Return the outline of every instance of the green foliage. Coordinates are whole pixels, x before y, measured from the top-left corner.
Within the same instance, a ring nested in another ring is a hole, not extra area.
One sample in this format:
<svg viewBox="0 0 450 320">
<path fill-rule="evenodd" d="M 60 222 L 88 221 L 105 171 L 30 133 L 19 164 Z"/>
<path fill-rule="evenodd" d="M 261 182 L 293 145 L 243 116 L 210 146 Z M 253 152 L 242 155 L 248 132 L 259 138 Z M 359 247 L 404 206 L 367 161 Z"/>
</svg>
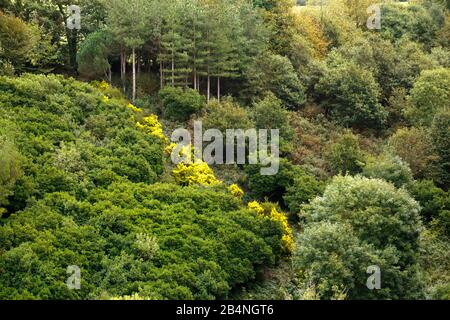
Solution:
<svg viewBox="0 0 450 320">
<path fill-rule="evenodd" d="M 288 187 L 286 193 L 283 198 L 291 213 L 298 214 L 300 211 L 302 206 L 308 203 L 317 196 L 321 195 L 324 190 L 325 186 L 324 182 L 319 181 L 313 176 L 304 173 L 294 177 L 294 183 Z"/>
<path fill-rule="evenodd" d="M 359 177 L 341 176 L 333 179 L 332 183 L 328 185 L 322 197 L 318 197 L 312 201 L 310 205 L 305 206 L 301 216 L 307 223 L 305 231 L 300 237 L 295 255 L 298 267 L 303 273 L 307 280 L 312 280 L 326 299 L 334 293 L 333 286 L 346 291 L 349 299 L 383 299 L 416 298 L 421 296 L 420 289 L 421 284 L 417 271 L 417 261 L 419 246 L 419 205 L 411 198 L 407 192 L 381 180 Z M 383 284 L 381 289 L 372 291 L 365 287 L 367 277 L 366 270 L 369 265 L 378 265 L 383 271 Z"/>
<path fill-rule="evenodd" d="M 59 76 L 37 76 L 27 75 L 20 78 L 0 78 L 0 104 L 4 118 L 13 119 L 17 126 L 15 130 L 6 129 L 15 139 L 15 146 L 1 134 L 0 146 L 1 152 L 1 203 L 5 205 L 8 198 L 8 216 L 0 226 L 0 284 L 0 299 L 93 299 L 101 297 L 138 295 L 150 299 L 203 299 L 226 298 L 232 287 L 251 280 L 261 267 L 273 265 L 283 253 L 284 225 L 279 221 L 263 219 L 243 206 L 241 200 L 232 195 L 225 187 L 182 187 L 172 184 L 154 184 L 162 170 L 163 140 L 136 127 L 137 107 L 129 107 L 124 99 L 104 96 L 111 88 L 101 89 Z M 66 270 L 69 265 L 79 265 L 82 274 L 81 290 L 70 290 L 66 285 L 67 275 Z M 92 133 L 93 125 L 107 120 L 107 125 Z"/>
<path fill-rule="evenodd" d="M 281 201 L 283 196 L 286 192 L 287 188 L 293 184 L 295 177 L 305 173 L 299 167 L 294 165 L 289 161 L 283 158 L 280 158 L 279 163 L 279 170 L 277 174 L 273 175 L 261 175 L 260 171 L 263 166 L 261 164 L 255 165 L 247 165 L 245 169 L 248 187 L 251 191 L 251 195 L 259 199 L 263 199 L 265 197 L 272 201 Z"/>
<path fill-rule="evenodd" d="M 256 103 L 255 104 L 253 110 L 253 118 L 257 129 L 278 129 L 280 132 L 280 147 L 281 151 L 289 150 L 291 141 L 293 140 L 294 131 L 289 122 L 289 113 L 283 105 L 281 100 L 277 99 L 271 92 L 264 99 Z"/>
<path fill-rule="evenodd" d="M 78 68 L 80 74 L 89 78 L 103 77 L 108 80 L 111 66 L 108 60 L 108 58 L 112 50 L 114 44 L 114 40 L 111 33 L 107 30 L 100 30 L 89 35 L 84 41 L 77 56 Z"/>
<path fill-rule="evenodd" d="M 395 134 L 390 137 L 388 141 L 388 146 L 392 149 L 394 153 L 400 157 L 406 162 L 408 163 L 415 177 L 421 178 L 433 173 L 433 164 L 437 158 L 433 146 L 432 140 L 429 133 L 426 130 L 412 127 L 413 128 L 402 128 L 396 131 Z"/>
<path fill-rule="evenodd" d="M 450 106 L 450 68 L 441 68 L 439 69 L 431 70 L 422 72 L 422 73 L 415 83 L 411 91 L 411 98 L 413 105 L 412 109 L 407 110 L 408 115 L 415 124 L 422 125 L 430 125 L 433 120 L 433 118 L 439 111 L 448 109 Z"/>
<path fill-rule="evenodd" d="M 135 128 L 136 121 L 133 113 L 122 99 L 113 98 L 105 102 L 104 93 L 92 86 L 58 76 L 41 76 L 27 75 L 20 78 L 0 78 L 0 102 L 3 116 L 16 124 L 18 132 L 15 141 L 16 148 L 23 156 L 22 167 L 25 177 L 17 181 L 15 194 L 11 196 L 10 203 L 13 211 L 24 207 L 29 198 L 35 197 L 39 199 L 48 192 L 65 191 L 78 196 L 85 195 L 95 188 L 106 185 L 121 179 L 127 179 L 134 182 L 155 182 L 158 174 L 162 174 L 163 141 Z"/>
<path fill-rule="evenodd" d="M 361 150 L 358 136 L 354 135 L 351 131 L 347 131 L 340 135 L 335 142 L 329 144 L 325 151 L 325 158 L 330 169 L 335 174 L 341 173 L 344 174 L 355 174 L 361 172 L 365 162 L 365 153 Z"/>
<path fill-rule="evenodd" d="M 431 135 L 436 152 L 438 156 L 437 164 L 438 170 L 438 174 L 436 179 L 439 185 L 443 187 L 446 190 L 448 190 L 450 186 L 450 174 L 449 176 L 450 168 L 450 110 L 447 109 L 437 114 L 433 120 L 431 131 Z"/>
<path fill-rule="evenodd" d="M 419 5 L 413 4 L 406 6 L 401 6 L 394 4 L 382 5 L 382 12 L 383 20 L 381 32 L 383 36 L 393 41 L 397 41 L 401 38 L 406 37 L 424 44 L 431 47 L 436 40 L 436 36 L 442 22 L 445 12 L 444 8 L 433 7 L 434 11 L 428 10 L 424 7 Z"/>
<path fill-rule="evenodd" d="M 19 18 L 0 12 L 0 61 L 8 61 L 17 69 L 23 66 L 23 64 L 29 60 L 31 51 L 37 43 L 39 39 L 39 33 L 37 29 L 28 25 Z"/>
<path fill-rule="evenodd" d="M 256 97 L 263 97 L 267 92 L 271 92 L 284 103 L 285 107 L 294 110 L 298 109 L 306 102 L 305 90 L 293 68 L 292 63 L 285 57 L 268 53 L 264 53 L 254 61 L 254 64 L 249 67 L 245 75 L 248 80 L 247 98 L 253 99 Z"/>
<path fill-rule="evenodd" d="M 449 283 L 450 279 L 448 271 L 450 266 L 449 264 L 448 253 L 450 249 L 450 244 L 448 236 L 444 238 L 441 233 L 433 230 L 425 230 L 421 235 L 421 266 L 424 271 L 424 278 L 426 286 L 426 294 L 428 299 L 443 300 L 447 300 L 450 298 Z"/>
<path fill-rule="evenodd" d="M 20 156 L 14 144 L 9 141 L 6 136 L 0 135 L 0 206 L 4 205 L 8 204 L 8 197 L 12 195 L 16 181 L 19 179 L 22 173 L 21 171 Z M 2 213 L 3 209 L 0 207 L 0 218 Z"/>
<path fill-rule="evenodd" d="M 265 265 L 272 265 L 281 251 L 282 226 L 271 220 L 261 219 L 255 214 L 242 208 L 238 200 L 226 191 L 162 184 L 150 185 L 127 183 L 112 184 L 106 189 L 96 189 L 86 200 L 80 201 L 64 193 L 54 193 L 19 214 L 13 216 L 0 227 L 1 250 L 0 265 L 4 271 L 0 276 L 2 286 L 0 297 L 30 297 L 44 299 L 64 299 L 95 298 L 102 294 L 119 296 L 137 293 L 146 297 L 161 299 L 202 299 L 225 298 L 232 287 L 254 277 L 256 268 Z M 82 274 L 82 291 L 72 291 L 65 286 L 66 267 L 74 264 L 80 266 Z"/>
<path fill-rule="evenodd" d="M 321 104 L 334 119 L 345 126 L 380 128 L 384 125 L 387 116 L 387 112 L 383 106 L 379 103 L 380 93 L 380 88 L 371 72 L 358 66 L 352 62 L 346 62 L 337 57 L 337 61 L 330 60 L 330 64 L 328 70 L 315 87 L 315 89 L 321 100 Z"/>
<path fill-rule="evenodd" d="M 448 236 L 450 235 L 450 222 L 449 218 L 450 202 L 448 193 L 436 186 L 434 182 L 430 180 L 421 180 L 415 182 L 410 188 L 411 193 L 421 206 L 421 215 L 424 221 L 428 223 L 434 222 L 435 226 L 441 229 L 442 232 Z"/>
<path fill-rule="evenodd" d="M 174 87 L 166 87 L 160 90 L 159 94 L 163 107 L 163 111 L 165 116 L 170 119 L 178 121 L 185 121 L 189 119 L 191 115 L 200 111 L 204 108 L 205 104 L 205 100 L 198 92 L 194 90 L 189 88 L 184 90 L 180 88 Z"/>
<path fill-rule="evenodd" d="M 413 180 L 413 176 L 408 164 L 403 161 L 400 157 L 392 155 L 389 151 L 385 151 L 384 153 L 377 157 L 369 157 L 366 163 L 362 172 L 362 176 L 363 175 L 370 178 L 375 178 L 382 179 L 389 182 L 393 184 L 398 188 L 403 187 L 407 187 L 411 184 Z"/>
<path fill-rule="evenodd" d="M 225 133 L 227 129 L 233 128 L 238 129 L 247 129 L 254 128 L 254 124 L 247 109 L 240 106 L 236 101 L 229 97 L 227 97 L 220 102 L 214 99 L 208 104 L 202 117 L 203 127 L 206 129 L 217 129 L 224 133 Z"/>
</svg>

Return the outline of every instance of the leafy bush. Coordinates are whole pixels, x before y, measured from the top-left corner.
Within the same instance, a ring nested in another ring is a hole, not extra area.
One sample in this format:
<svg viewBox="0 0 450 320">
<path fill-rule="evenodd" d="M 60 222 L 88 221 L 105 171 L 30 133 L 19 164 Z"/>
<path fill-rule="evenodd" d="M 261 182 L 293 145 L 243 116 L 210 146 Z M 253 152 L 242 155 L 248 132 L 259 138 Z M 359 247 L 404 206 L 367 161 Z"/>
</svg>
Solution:
<svg viewBox="0 0 450 320">
<path fill-rule="evenodd" d="M 0 135 L 0 206 L 4 205 L 8 204 L 8 197 L 12 195 L 16 181 L 20 178 L 22 173 L 21 170 L 20 156 L 13 143 L 5 136 Z M 3 209 L 0 207 L 0 219 L 2 214 Z"/>
<path fill-rule="evenodd" d="M 424 221 L 428 223 L 434 222 L 433 227 L 437 227 L 443 233 L 448 237 L 450 236 L 450 218 L 449 220 L 450 205 L 449 194 L 436 186 L 434 182 L 430 180 L 421 180 L 415 182 L 409 189 L 414 198 L 421 204 L 421 215 Z"/>
<path fill-rule="evenodd" d="M 325 185 L 323 182 L 319 181 L 313 176 L 304 173 L 295 177 L 293 184 L 288 187 L 285 195 L 284 196 L 284 200 L 289 209 L 291 213 L 298 214 L 303 204 L 307 204 L 308 203 L 317 196 L 321 195 L 324 189 Z"/>
<path fill-rule="evenodd" d="M 210 129 L 218 129 L 225 135 L 226 130 L 231 128 L 238 129 L 247 129 L 254 128 L 255 125 L 251 118 L 248 110 L 242 107 L 230 97 L 226 97 L 219 102 L 215 100 L 210 101 L 205 110 L 204 114 L 201 119 L 203 123 L 203 127 L 205 130 Z"/>
<path fill-rule="evenodd" d="M 184 89 L 176 87 L 171 87 L 167 86 L 160 90 L 159 94 L 163 107 L 164 114 L 167 118 L 178 121 L 185 121 L 189 119 L 191 115 L 200 111 L 204 108 L 205 104 L 205 100 L 203 96 L 199 94 L 196 90 L 190 89 Z"/>
<path fill-rule="evenodd" d="M 260 171 L 262 167 L 262 164 L 254 165 L 247 165 L 245 169 L 247 176 L 247 182 L 249 190 L 251 190 L 251 195 L 259 199 L 262 199 L 267 196 L 272 202 L 281 201 L 283 196 L 286 192 L 287 188 L 293 184 L 295 177 L 302 173 L 301 169 L 284 158 L 279 158 L 279 170 L 277 174 L 273 175 L 261 175 Z"/>
<path fill-rule="evenodd" d="M 257 129 L 279 129 L 280 133 L 280 150 L 282 151 L 289 150 L 290 143 L 293 138 L 294 131 L 289 122 L 289 112 L 285 108 L 280 100 L 270 93 L 265 98 L 254 105 L 252 117 L 253 118 Z"/>
<path fill-rule="evenodd" d="M 408 187 L 412 183 L 413 179 L 412 173 L 407 163 L 397 156 L 392 155 L 390 152 L 385 152 L 377 157 L 369 157 L 366 163 L 362 172 L 362 176 L 363 175 L 370 178 L 375 178 L 382 179 L 389 182 L 393 183 L 397 188 L 404 187 Z"/>
<path fill-rule="evenodd" d="M 289 59 L 283 56 L 266 53 L 255 60 L 254 65 L 250 66 L 246 73 L 246 77 L 249 83 L 248 90 L 249 99 L 261 98 L 269 92 L 272 92 L 276 97 L 282 101 L 287 108 L 295 110 L 302 106 L 306 100 L 304 88 L 299 79 Z"/>
<path fill-rule="evenodd" d="M 441 186 L 446 190 L 448 190 L 450 186 L 450 174 L 449 176 L 450 168 L 450 129 L 449 131 L 450 123 L 450 110 L 448 109 L 439 113 L 434 117 L 431 129 L 431 135 L 434 147 L 436 151 L 438 159 L 437 162 L 437 175 L 436 180 L 440 186 Z"/>
<path fill-rule="evenodd" d="M 360 149 L 359 138 L 350 131 L 345 131 L 342 135 L 338 136 L 337 140 L 326 147 L 324 156 L 331 171 L 335 174 L 339 173 L 346 174 L 355 174 L 361 172 L 365 162 L 365 153 Z"/>
<path fill-rule="evenodd" d="M 433 165 L 437 157 L 437 156 L 433 147 L 432 140 L 427 130 L 412 127 L 410 128 L 403 128 L 399 129 L 389 138 L 388 143 L 389 148 L 391 148 L 395 154 L 399 156 L 408 163 L 415 177 L 420 178 L 433 173 Z"/>
<path fill-rule="evenodd" d="M 411 91 L 411 99 L 413 104 L 412 108 L 407 110 L 408 115 L 414 123 L 421 125 L 429 125 L 433 122 L 433 117 L 438 113 L 447 109 L 450 107 L 450 68 L 442 68 L 438 69 L 424 71 L 416 81 Z"/>
<path fill-rule="evenodd" d="M 380 94 L 380 88 L 371 72 L 359 66 L 352 62 L 346 62 L 342 61 L 338 58 L 335 62 L 331 56 L 328 70 L 315 87 L 322 105 L 333 118 L 344 126 L 365 127 L 380 129 L 384 124 L 387 117 L 387 112 L 379 102 Z"/>
<path fill-rule="evenodd" d="M 298 260 L 297 264 L 309 280 L 313 280 L 326 297 L 330 297 L 334 285 L 341 289 L 347 290 L 348 297 L 352 299 L 381 298 L 420 298 L 421 283 L 418 277 L 417 266 L 420 221 L 419 216 L 420 206 L 403 189 L 399 190 L 385 181 L 360 177 L 335 177 L 327 187 L 322 197 L 318 197 L 305 206 L 301 216 L 307 223 L 305 231 L 298 243 L 298 249 L 295 254 Z M 365 288 L 367 276 L 366 268 L 371 265 L 381 266 L 383 282 L 382 289 L 372 291 Z"/>
<path fill-rule="evenodd" d="M 54 193 L 18 214 L 11 217 L 0 227 L 0 248 L 3 253 L 0 259 L 0 265 L 3 271 L 0 275 L 0 298 L 78 299 L 95 298 L 101 295 L 116 296 L 138 294 L 143 297 L 157 299 L 203 299 L 226 298 L 231 288 L 254 277 L 257 269 L 266 265 L 272 265 L 281 253 L 283 230 L 281 222 L 260 218 L 257 214 L 243 208 L 238 199 L 227 192 L 196 187 L 181 187 L 170 184 L 145 185 L 128 182 L 110 185 L 107 189 L 96 189 L 86 200 L 80 201 L 67 194 Z M 66 285 L 66 269 L 68 265 L 77 265 L 81 268 L 82 280 L 82 290 L 69 290 Z"/>
</svg>

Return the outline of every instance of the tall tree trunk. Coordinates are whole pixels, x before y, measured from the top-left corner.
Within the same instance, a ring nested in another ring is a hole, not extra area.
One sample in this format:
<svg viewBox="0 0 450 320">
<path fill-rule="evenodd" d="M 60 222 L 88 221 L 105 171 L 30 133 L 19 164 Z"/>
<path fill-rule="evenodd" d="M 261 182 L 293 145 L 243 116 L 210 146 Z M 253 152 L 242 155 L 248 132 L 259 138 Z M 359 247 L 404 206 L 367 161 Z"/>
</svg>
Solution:
<svg viewBox="0 0 450 320">
<path fill-rule="evenodd" d="M 193 30 L 194 28 L 193 37 L 193 72 L 194 86 L 194 90 L 197 90 L 197 73 L 196 62 L 197 64 L 196 57 L 196 49 L 197 51 L 196 42 L 196 20 L 194 17 Z"/>
<path fill-rule="evenodd" d="M 164 71 L 163 69 L 164 67 L 162 59 L 160 58 L 159 68 L 160 78 L 160 89 L 162 89 L 164 85 Z M 160 54 L 162 51 L 161 44 L 161 40 L 162 39 L 158 38 L 158 46 L 157 57 L 159 52 Z"/>
<path fill-rule="evenodd" d="M 136 58 L 135 49 L 133 46 L 132 53 L 132 57 L 133 71 L 133 75 L 132 96 L 132 100 L 133 104 L 135 103 L 136 95 Z"/>
<path fill-rule="evenodd" d="M 141 58 L 137 53 L 136 57 L 137 65 L 137 77 L 139 77 L 141 72 L 141 62 L 140 58 Z"/>
<path fill-rule="evenodd" d="M 120 61 L 121 67 L 121 80 L 124 93 L 126 93 L 126 54 L 125 49 L 123 45 L 121 45 L 121 50 L 120 55 L 121 63 Z"/>
<path fill-rule="evenodd" d="M 108 80 L 111 87 L 112 85 L 112 73 L 111 66 L 109 66 L 108 69 Z"/>
</svg>

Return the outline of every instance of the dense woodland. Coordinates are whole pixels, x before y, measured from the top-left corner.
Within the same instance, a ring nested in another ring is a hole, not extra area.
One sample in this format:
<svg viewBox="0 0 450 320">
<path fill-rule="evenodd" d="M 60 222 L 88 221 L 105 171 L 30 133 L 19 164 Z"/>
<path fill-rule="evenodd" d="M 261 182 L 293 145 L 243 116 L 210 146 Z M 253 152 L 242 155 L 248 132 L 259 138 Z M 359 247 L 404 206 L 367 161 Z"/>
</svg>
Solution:
<svg viewBox="0 0 450 320">
<path fill-rule="evenodd" d="M 450 29 L 449 0 L 384 1 L 381 7 L 381 29 L 367 29 L 369 0 L 294 1 L 279 0 L 0 0 L 0 299 L 450 299 Z M 260 175 L 260 165 L 210 165 L 200 161 L 175 166 L 169 157 L 175 145 L 168 140 L 174 128 L 191 128 L 200 119 L 204 129 L 280 129 L 280 171 L 274 176 Z M 366 286 L 368 266 L 378 265 L 382 273 L 381 289 L 370 290 Z M 68 265 L 81 268 L 81 288 L 75 291 L 66 285 Z M 81 7 L 81 29 L 68 28 L 69 4 Z"/>
</svg>

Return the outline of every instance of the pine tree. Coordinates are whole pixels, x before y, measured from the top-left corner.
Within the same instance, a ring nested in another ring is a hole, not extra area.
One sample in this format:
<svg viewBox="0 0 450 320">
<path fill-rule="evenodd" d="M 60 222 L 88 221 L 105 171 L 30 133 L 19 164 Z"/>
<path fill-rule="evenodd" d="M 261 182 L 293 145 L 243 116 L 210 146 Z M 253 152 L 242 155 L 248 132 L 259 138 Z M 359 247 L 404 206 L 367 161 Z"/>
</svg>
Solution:
<svg viewBox="0 0 450 320">
<path fill-rule="evenodd" d="M 122 80 L 124 80 L 125 68 L 125 58 L 124 47 L 131 49 L 132 53 L 132 84 L 132 101 L 134 102 L 136 98 L 136 50 L 143 46 L 150 33 L 149 21 L 151 21 L 151 17 L 153 6 L 152 0 L 113 0 L 109 3 L 108 14 L 108 18 L 111 29 L 117 40 L 122 45 L 121 55 L 123 76 Z"/>
</svg>

